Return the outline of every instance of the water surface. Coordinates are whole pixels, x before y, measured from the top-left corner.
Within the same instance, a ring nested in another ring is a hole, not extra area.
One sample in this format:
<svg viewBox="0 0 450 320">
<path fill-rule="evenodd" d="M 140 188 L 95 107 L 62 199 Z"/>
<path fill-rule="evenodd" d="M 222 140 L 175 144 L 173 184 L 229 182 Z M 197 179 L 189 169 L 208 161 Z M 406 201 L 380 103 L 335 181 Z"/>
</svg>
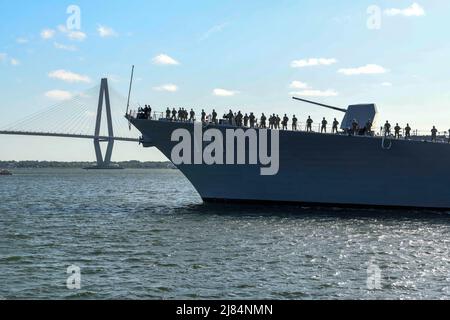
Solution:
<svg viewBox="0 0 450 320">
<path fill-rule="evenodd" d="M 14 171 L 14 177 L 0 177 L 0 299 L 198 299 L 427 299 L 450 299 L 450 215 L 430 212 L 319 209 L 296 207 L 218 205 L 205 205 L 185 178 L 177 170 L 141 170 L 89 171 L 70 169 L 26 169 Z M 81 290 L 70 290 L 66 288 L 67 268 L 72 265 L 81 267 Z M 375 269 L 381 272 L 380 290 L 368 290 L 368 283 Z"/>
</svg>

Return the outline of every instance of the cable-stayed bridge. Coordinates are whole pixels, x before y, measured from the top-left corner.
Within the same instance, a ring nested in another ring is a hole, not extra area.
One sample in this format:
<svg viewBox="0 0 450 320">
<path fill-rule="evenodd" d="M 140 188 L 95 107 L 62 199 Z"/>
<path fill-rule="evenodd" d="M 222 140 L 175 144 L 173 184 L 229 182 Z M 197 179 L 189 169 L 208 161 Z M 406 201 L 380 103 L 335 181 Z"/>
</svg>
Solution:
<svg viewBox="0 0 450 320">
<path fill-rule="evenodd" d="M 124 116 L 124 108 L 127 104 L 127 100 L 116 91 L 108 86 L 108 79 L 102 79 L 101 84 L 49 108 L 45 109 L 0 129 L 0 135 L 34 136 L 79 139 L 88 139 L 93 140 L 98 170 L 111 168 L 111 158 L 115 141 L 139 143 L 139 133 L 130 127 Z M 104 157 L 99 143 L 103 142 L 107 144 L 105 156 Z"/>
</svg>

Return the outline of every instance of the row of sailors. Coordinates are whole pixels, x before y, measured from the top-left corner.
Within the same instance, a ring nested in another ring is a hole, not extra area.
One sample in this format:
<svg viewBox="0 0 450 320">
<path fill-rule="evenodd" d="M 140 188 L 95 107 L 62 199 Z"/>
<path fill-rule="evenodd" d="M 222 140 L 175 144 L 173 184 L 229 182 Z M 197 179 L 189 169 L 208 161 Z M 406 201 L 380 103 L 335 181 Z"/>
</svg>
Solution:
<svg viewBox="0 0 450 320">
<path fill-rule="evenodd" d="M 258 120 L 253 113 L 243 115 L 240 111 L 234 114 L 231 110 L 222 117 L 231 125 L 249 127 L 253 128 L 256 127 L 263 128 L 288 130 L 289 118 L 286 113 L 282 119 L 279 115 L 273 114 L 268 117 L 263 113 L 260 118 L 258 125 Z M 189 112 L 183 108 L 175 109 L 171 110 L 167 107 L 166 114 L 166 119 L 174 121 L 189 121 L 194 122 L 196 114 L 192 108 Z M 370 120 L 362 128 L 356 119 L 354 119 L 350 129 L 346 130 L 346 133 L 357 135 L 371 135 L 373 123 Z M 394 137 L 398 140 L 401 136 L 401 131 L 403 130 L 405 139 L 411 138 L 411 133 L 412 129 L 408 123 L 405 128 L 401 128 L 397 122 L 394 128 Z M 201 111 L 201 123 L 210 122 L 218 125 L 218 115 L 215 110 L 208 116 L 204 110 Z M 324 117 L 320 125 L 320 133 L 327 133 L 328 121 Z M 339 133 L 339 122 L 335 117 L 332 123 L 332 133 Z M 312 126 L 314 122 L 309 115 L 306 124 L 306 132 L 313 132 Z M 297 116 L 293 115 L 291 124 L 293 132 L 298 130 L 298 121 Z M 385 135 L 391 135 L 391 124 L 387 121 L 382 129 Z M 432 141 L 436 141 L 438 130 L 433 126 L 431 133 Z M 146 106 L 142 111 L 145 115 L 151 115 L 151 110 L 150 106 Z"/>
<path fill-rule="evenodd" d="M 288 124 L 290 120 L 286 113 L 282 119 L 279 115 L 273 114 L 268 117 L 263 113 L 258 121 L 253 113 L 243 115 L 240 111 L 236 114 L 235 114 L 230 110 L 228 114 L 224 115 L 224 119 L 227 119 L 230 125 L 234 125 L 248 127 L 249 125 L 252 129 L 254 127 L 274 129 L 288 130 Z M 298 118 L 294 114 L 291 122 L 292 130 L 295 131 L 299 130 L 298 125 Z M 313 124 L 314 122 L 309 115 L 306 124 L 306 132 L 312 132 Z M 321 133 L 326 133 L 327 131 L 328 121 L 323 117 L 320 128 Z M 332 126 L 332 133 L 339 133 L 339 122 L 335 117 Z M 351 133 L 356 134 L 360 131 L 358 123 L 354 119 Z M 371 132 L 372 123 L 368 122 L 364 128 L 364 132 Z"/>
<path fill-rule="evenodd" d="M 401 138 L 401 133 L 402 129 L 399 125 L 398 122 L 394 128 L 394 136 L 397 140 Z M 404 134 L 404 138 L 407 139 L 411 138 L 411 133 L 412 129 L 408 123 L 407 125 L 404 129 L 403 127 Z M 438 131 L 437 129 L 434 125 L 431 131 L 431 139 L 432 143 L 437 141 L 437 137 Z M 391 135 L 391 125 L 387 120 L 386 122 L 383 128 L 382 128 L 386 136 L 387 135 Z M 449 143 L 450 141 L 450 129 L 449 131 Z"/>
<path fill-rule="evenodd" d="M 412 130 L 408 122 L 405 128 L 400 127 L 400 126 L 397 122 L 396 125 L 393 129 L 394 131 L 394 137 L 395 139 L 399 139 L 402 137 L 401 133 L 403 130 L 404 134 L 404 139 L 410 139 Z M 388 120 L 381 129 L 385 136 L 391 136 L 391 129 L 392 127 Z M 431 139 L 432 143 L 437 141 L 437 137 L 438 131 L 434 125 L 431 131 Z M 370 128 L 367 130 L 370 131 L 371 124 L 369 122 L 366 127 Z M 356 120 L 354 120 L 352 125 L 355 125 Z M 449 131 L 449 143 L 450 141 L 450 129 Z"/>
<path fill-rule="evenodd" d="M 197 119 L 195 118 L 196 114 L 192 108 L 189 113 L 185 108 L 179 108 L 178 112 L 174 107 L 172 111 L 170 108 L 167 108 L 166 113 L 166 118 L 167 120 L 176 121 L 180 121 L 185 122 L 189 121 L 193 122 Z M 207 118 L 206 112 L 202 109 L 201 118 L 202 122 L 206 122 L 206 116 Z M 217 114 L 214 109 L 211 118 L 216 120 L 211 121 L 217 123 Z"/>
<path fill-rule="evenodd" d="M 145 106 L 143 109 L 142 107 L 138 108 L 138 116 L 137 114 L 138 119 L 151 119 L 151 117 L 152 109 L 150 105 L 145 105 Z"/>
<path fill-rule="evenodd" d="M 263 113 L 260 118 L 258 124 L 258 120 L 253 112 L 243 115 L 240 110 L 238 113 L 234 113 L 230 110 L 228 114 L 224 114 L 223 119 L 227 121 L 231 125 L 248 127 L 255 128 L 253 127 L 276 129 L 288 130 L 289 117 L 285 114 L 283 118 L 274 114 L 268 117 Z M 194 123 L 196 114 L 192 108 L 189 112 L 183 108 L 179 108 L 179 110 L 167 108 L 166 113 L 166 119 L 172 121 L 180 121 L 185 122 L 190 121 Z M 214 109 L 211 115 L 207 115 L 203 109 L 201 115 L 201 122 L 203 123 L 210 122 L 218 125 L 218 114 Z M 298 120 L 295 114 L 292 118 L 292 131 L 298 131 Z M 313 121 L 309 115 L 306 128 L 308 132 L 312 132 Z M 338 132 L 339 123 L 335 117 L 333 123 L 332 130 L 333 134 Z M 323 119 L 321 127 L 321 132 L 327 132 L 328 121 L 324 118 Z"/>
</svg>

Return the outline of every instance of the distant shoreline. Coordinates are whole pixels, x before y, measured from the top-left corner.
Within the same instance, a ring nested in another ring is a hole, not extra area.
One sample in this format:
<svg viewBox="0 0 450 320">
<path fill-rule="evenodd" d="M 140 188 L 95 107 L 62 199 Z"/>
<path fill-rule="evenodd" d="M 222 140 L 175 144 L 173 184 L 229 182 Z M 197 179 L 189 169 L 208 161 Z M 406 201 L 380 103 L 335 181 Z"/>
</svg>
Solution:
<svg viewBox="0 0 450 320">
<path fill-rule="evenodd" d="M 71 162 L 49 161 L 0 161 L 0 169 L 17 169 L 24 168 L 22 169 L 43 168 L 83 168 L 95 166 L 97 162 L 76 162 L 78 161 Z M 170 162 L 151 162 L 129 161 L 123 161 L 121 162 L 112 162 L 112 165 L 116 165 L 122 168 L 127 169 L 175 169 L 175 166 Z"/>
</svg>

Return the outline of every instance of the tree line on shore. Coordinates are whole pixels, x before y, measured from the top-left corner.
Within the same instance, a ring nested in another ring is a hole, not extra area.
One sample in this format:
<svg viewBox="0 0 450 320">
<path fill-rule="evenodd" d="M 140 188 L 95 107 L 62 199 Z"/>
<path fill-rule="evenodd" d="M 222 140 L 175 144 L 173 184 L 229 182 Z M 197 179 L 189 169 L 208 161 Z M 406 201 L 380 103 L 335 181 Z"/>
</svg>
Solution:
<svg viewBox="0 0 450 320">
<path fill-rule="evenodd" d="M 0 161 L 0 168 L 10 169 L 19 168 L 80 168 L 91 167 L 97 164 L 94 162 L 70 162 L 48 161 Z M 121 162 L 113 162 L 112 165 L 117 165 L 123 168 L 128 169 L 173 169 L 175 168 L 171 162 L 151 162 L 129 161 L 123 161 Z"/>
</svg>

